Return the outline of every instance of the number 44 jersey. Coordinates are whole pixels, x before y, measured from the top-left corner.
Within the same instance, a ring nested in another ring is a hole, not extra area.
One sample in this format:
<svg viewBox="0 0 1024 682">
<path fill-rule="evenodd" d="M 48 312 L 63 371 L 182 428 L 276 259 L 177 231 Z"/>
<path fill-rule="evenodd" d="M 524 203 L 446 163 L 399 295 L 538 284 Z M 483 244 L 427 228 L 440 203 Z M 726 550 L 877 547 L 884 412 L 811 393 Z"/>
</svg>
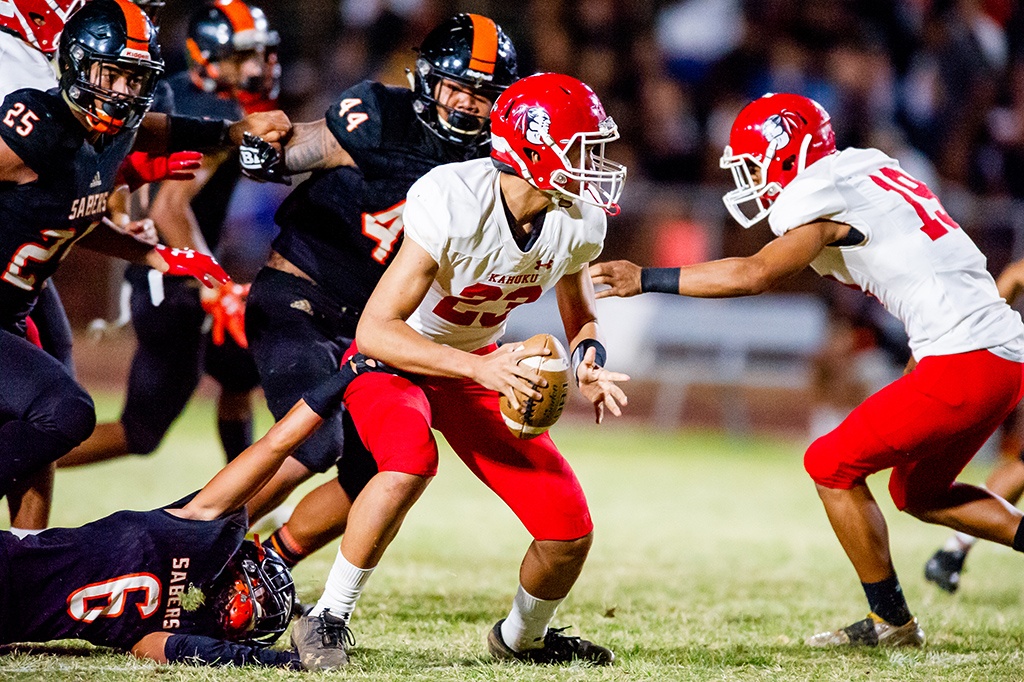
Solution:
<svg viewBox="0 0 1024 682">
<path fill-rule="evenodd" d="M 878 299 L 906 328 L 914 358 L 989 349 L 1000 357 L 1017 362 L 1024 362 L 1024 326 L 1019 315 L 1000 298 L 981 251 L 949 215 L 928 187 L 902 170 L 897 161 L 874 149 L 847 149 L 816 162 L 797 176 L 779 195 L 768 218 L 771 229 L 778 236 L 803 225 L 822 219 L 848 224 L 865 236 L 861 244 L 825 248 L 810 266 L 819 274 L 858 288 Z"/>
<path fill-rule="evenodd" d="M 444 143 L 417 119 L 414 107 L 416 96 L 412 91 L 367 81 L 347 89 L 325 115 L 326 124 L 336 141 L 351 156 L 357 167 L 343 166 L 314 173 L 284 200 L 274 219 L 282 229 L 272 248 L 306 273 L 338 303 L 361 311 L 379 278 L 398 250 L 403 230 L 403 211 L 406 193 L 415 180 L 439 164 L 465 159 L 467 151 Z M 479 155 L 487 150 L 472 150 Z"/>
</svg>

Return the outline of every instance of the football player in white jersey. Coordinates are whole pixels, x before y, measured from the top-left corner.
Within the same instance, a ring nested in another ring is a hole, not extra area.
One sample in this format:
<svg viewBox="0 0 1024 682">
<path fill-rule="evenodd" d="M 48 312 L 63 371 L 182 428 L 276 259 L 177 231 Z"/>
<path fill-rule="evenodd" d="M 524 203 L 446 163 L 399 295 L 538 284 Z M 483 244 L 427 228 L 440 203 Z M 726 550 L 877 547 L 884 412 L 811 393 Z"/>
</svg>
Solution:
<svg viewBox="0 0 1024 682">
<path fill-rule="evenodd" d="M 817 272 L 872 294 L 905 324 L 917 368 L 865 400 L 836 429 L 813 442 L 804 459 L 836 534 L 860 578 L 871 609 L 868 618 L 841 629 L 812 636 L 806 642 L 812 646 L 851 645 L 920 646 L 925 635 L 907 606 L 892 564 L 885 521 L 864 480 L 869 474 L 892 467 L 889 489 L 897 508 L 925 521 L 944 525 L 1024 551 L 1022 513 L 985 489 L 956 482 L 958 474 L 1021 398 L 1024 380 L 1024 323 L 999 295 L 982 254 L 925 185 L 906 174 L 895 160 L 874 149 L 836 150 L 829 115 L 815 102 L 795 94 L 766 95 L 743 108 L 734 124 L 720 166 L 731 170 L 738 187 L 723 198 L 732 215 L 746 228 L 765 217 L 777 238 L 752 257 L 724 259 L 682 268 L 641 268 L 625 260 L 591 266 L 594 283 L 610 285 L 597 298 L 659 291 L 699 297 L 731 297 L 758 294 L 809 265 Z"/>
<path fill-rule="evenodd" d="M 364 353 L 404 372 L 401 376 L 378 372 L 359 374 L 344 393 L 345 404 L 380 469 L 353 504 L 346 533 L 321 598 L 309 615 L 296 622 L 292 637 L 304 666 L 320 670 L 347 664 L 348 621 L 363 588 L 406 515 L 437 470 L 437 447 L 430 427 L 439 429 L 466 465 L 514 511 L 534 538 L 520 568 L 520 584 L 510 614 L 489 630 L 487 647 L 496 659 L 555 664 L 576 659 L 604 666 L 614 660 L 611 650 L 546 627 L 580 573 L 591 544 L 593 525 L 580 483 L 547 434 L 520 441 L 506 427 L 498 407 L 501 393 L 519 406 L 515 392 L 540 397 L 531 383 L 541 378 L 518 361 L 532 354 L 517 343 L 497 347 L 509 311 L 555 288 L 581 394 L 593 403 L 598 423 L 606 409 L 617 415 L 627 399 L 616 383 L 629 377 L 603 369 L 605 352 L 598 338 L 594 296 L 586 265 L 602 251 L 607 213 L 615 213 L 626 169 L 604 158 L 604 144 L 618 138 L 617 128 L 591 89 L 576 79 L 556 74 L 537 74 L 514 83 L 498 98 L 491 113 L 492 157 L 433 168 L 410 188 L 405 209 L 405 240 L 371 296 L 358 324 L 356 342 L 347 354 Z"/>
</svg>

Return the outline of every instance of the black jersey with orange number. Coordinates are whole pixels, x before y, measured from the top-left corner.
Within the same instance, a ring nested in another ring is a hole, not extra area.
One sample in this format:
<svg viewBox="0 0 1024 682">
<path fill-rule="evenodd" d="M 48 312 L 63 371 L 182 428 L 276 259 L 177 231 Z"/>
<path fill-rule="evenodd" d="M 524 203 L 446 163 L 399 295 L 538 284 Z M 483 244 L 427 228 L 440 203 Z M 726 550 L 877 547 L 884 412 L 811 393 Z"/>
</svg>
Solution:
<svg viewBox="0 0 1024 682">
<path fill-rule="evenodd" d="M 445 143 L 425 129 L 413 110 L 414 92 L 367 81 L 348 89 L 326 114 L 327 125 L 341 146 L 351 155 L 358 168 L 341 167 L 313 174 L 287 197 L 274 218 L 282 230 L 272 247 L 306 273 L 340 303 L 361 309 L 399 246 L 403 228 L 402 211 L 409 186 L 436 165 L 465 159 L 465 151 Z"/>
<path fill-rule="evenodd" d="M 0 138 L 39 178 L 26 184 L 0 183 L 0 328 L 22 334 L 25 318 L 31 309 L 42 285 L 56 270 L 65 253 L 75 241 L 89 232 L 106 213 L 108 196 L 114 187 L 117 172 L 134 142 L 134 134 L 129 132 L 109 137 L 94 145 L 88 141 L 86 129 L 73 115 L 57 89 L 46 92 L 26 88 L 9 94 L 0 106 Z"/>
<path fill-rule="evenodd" d="M 149 633 L 160 631 L 217 636 L 217 626 L 210 608 L 186 609 L 203 590 L 207 605 L 211 602 L 209 588 L 244 539 L 248 521 L 244 509 L 211 521 L 186 520 L 168 513 L 165 509 L 182 507 L 188 498 L 164 508 L 144 512 L 124 510 L 78 528 L 55 528 L 22 539 L 0 530 L 0 642 L 38 642 L 65 639 L 82 639 L 97 645 L 128 649 Z"/>
</svg>

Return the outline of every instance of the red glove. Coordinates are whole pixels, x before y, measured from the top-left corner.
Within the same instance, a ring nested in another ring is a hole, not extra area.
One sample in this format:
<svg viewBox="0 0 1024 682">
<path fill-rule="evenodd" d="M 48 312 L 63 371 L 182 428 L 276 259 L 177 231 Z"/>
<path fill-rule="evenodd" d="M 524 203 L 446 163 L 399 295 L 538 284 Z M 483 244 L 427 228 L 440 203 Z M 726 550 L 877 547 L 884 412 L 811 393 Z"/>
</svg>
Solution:
<svg viewBox="0 0 1024 682">
<path fill-rule="evenodd" d="M 195 178 L 195 173 L 200 167 L 202 156 L 201 152 L 189 151 L 184 151 L 163 155 L 152 155 L 145 152 L 134 152 L 128 155 L 120 169 L 120 177 L 123 182 L 128 184 L 131 191 L 135 191 L 144 184 L 165 180 L 189 180 Z"/>
<path fill-rule="evenodd" d="M 215 297 L 209 299 L 203 298 L 202 304 L 205 311 L 212 316 L 212 323 L 211 334 L 214 345 L 220 346 L 224 344 L 225 338 L 225 330 L 232 337 L 237 345 L 244 349 L 248 348 L 244 327 L 245 301 L 251 285 L 231 282 L 220 287 Z"/>
<path fill-rule="evenodd" d="M 225 285 L 232 280 L 213 257 L 185 248 L 180 249 L 168 247 L 162 244 L 157 244 L 154 249 L 168 265 L 168 269 L 163 273 L 167 275 L 192 276 L 199 280 L 206 286 L 212 288 L 215 280 Z"/>
</svg>

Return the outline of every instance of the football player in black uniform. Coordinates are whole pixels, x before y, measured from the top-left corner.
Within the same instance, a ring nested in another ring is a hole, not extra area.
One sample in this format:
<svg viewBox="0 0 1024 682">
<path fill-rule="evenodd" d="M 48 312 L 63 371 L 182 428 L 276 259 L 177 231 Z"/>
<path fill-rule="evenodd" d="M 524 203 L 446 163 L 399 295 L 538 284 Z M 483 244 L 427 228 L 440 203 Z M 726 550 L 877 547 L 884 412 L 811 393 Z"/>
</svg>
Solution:
<svg viewBox="0 0 1024 682">
<path fill-rule="evenodd" d="M 8 15 L 0 14 L 0 59 L 5 67 L 0 72 L 0 101 L 14 91 L 26 88 L 48 90 L 58 86 L 52 60 L 56 51 L 58 38 L 68 17 L 83 4 L 82 0 L 62 0 L 56 3 L 42 3 L 37 0 L 15 0 Z M 71 328 L 55 286 L 51 279 L 42 284 L 37 301 L 27 322 L 31 339 L 33 327 L 38 333 L 38 343 L 48 353 L 64 365 L 74 375 Z M 31 533 L 46 528 L 49 518 L 54 468 L 51 464 L 13 489 L 7 497 L 11 521 L 11 530 L 17 534 Z M 162 0 L 135 0 L 156 25 L 155 15 L 163 4 Z M 154 111 L 165 111 L 157 107 L 161 96 L 170 92 L 161 80 L 154 92 Z M 134 153 L 125 164 L 131 163 Z"/>
<path fill-rule="evenodd" d="M 233 283 L 205 290 L 190 278 L 169 277 L 142 265 L 130 265 L 125 276 L 131 286 L 131 318 L 138 343 L 132 363 L 124 409 L 119 421 L 99 424 L 88 439 L 60 460 L 59 467 L 77 466 L 133 453 L 148 454 L 154 451 L 197 387 L 205 369 L 221 386 L 218 404 L 218 431 L 229 462 L 252 442 L 252 413 L 250 393 L 259 383 L 256 367 L 246 348 L 242 318 L 241 285 Z M 191 16 L 186 44 L 190 68 L 166 80 L 173 94 L 174 114 L 235 121 L 253 110 L 266 110 L 276 95 L 276 32 L 270 30 L 262 10 L 239 0 L 208 0 Z M 205 155 L 195 180 L 162 184 L 150 200 L 149 213 L 164 244 L 211 254 L 217 249 L 230 200 L 240 174 L 237 155 L 224 151 Z M 208 312 L 212 313 L 215 326 L 212 334 L 203 331 Z M 226 308 L 234 313 L 235 319 L 225 314 Z"/>
<path fill-rule="evenodd" d="M 228 279 L 214 259 L 203 254 L 144 243 L 102 224 L 120 166 L 133 146 L 143 151 L 157 152 L 226 146 L 247 131 L 279 140 L 291 127 L 283 113 L 273 112 L 249 117 L 235 124 L 147 113 L 153 86 L 162 71 L 155 31 L 143 11 L 125 0 L 95 0 L 71 17 L 61 37 L 59 62 L 61 69 L 60 88 L 46 92 L 26 88 L 10 93 L 0 106 L 0 407 L 0 495 L 66 453 L 91 433 L 96 418 L 90 398 L 61 364 L 26 340 L 26 321 L 44 281 L 54 273 L 67 250 L 77 242 L 94 249 L 150 265 L 164 272 L 193 275 L 208 283 Z"/>
<path fill-rule="evenodd" d="M 287 568 L 271 549 L 243 540 L 248 527 L 245 503 L 274 473 L 283 460 L 319 423 L 339 388 L 330 386 L 305 396 L 280 423 L 223 469 L 197 493 L 171 505 L 146 512 L 122 511 L 77 528 L 54 528 L 21 540 L 0 530 L 0 643 L 80 639 L 162 662 L 238 665 L 251 663 L 300 669 L 296 653 L 266 649 L 286 630 L 294 603 L 294 586 Z"/>
<path fill-rule="evenodd" d="M 247 304 L 246 329 L 271 413 L 279 420 L 303 392 L 337 373 L 341 356 L 352 341 L 361 309 L 398 248 L 403 230 L 402 212 L 406 194 L 412 183 L 434 166 L 489 154 L 489 111 L 496 97 L 517 78 L 516 54 L 511 40 L 493 20 L 477 14 L 460 14 L 437 25 L 423 41 L 411 77 L 412 90 L 366 81 L 346 90 L 320 121 L 296 125 L 278 163 L 268 146 L 242 147 L 243 167 L 265 180 L 312 169 L 313 175 L 290 194 L 275 216 L 281 231 L 269 260 L 254 281 Z M 316 489 L 300 502 L 289 522 L 272 536 L 273 545 L 292 563 L 336 538 L 343 530 L 350 502 L 377 470 L 345 412 L 340 411 L 299 449 L 249 507 L 254 518 L 266 513 L 312 473 L 326 471 L 344 453 L 337 478 Z"/>
</svg>

